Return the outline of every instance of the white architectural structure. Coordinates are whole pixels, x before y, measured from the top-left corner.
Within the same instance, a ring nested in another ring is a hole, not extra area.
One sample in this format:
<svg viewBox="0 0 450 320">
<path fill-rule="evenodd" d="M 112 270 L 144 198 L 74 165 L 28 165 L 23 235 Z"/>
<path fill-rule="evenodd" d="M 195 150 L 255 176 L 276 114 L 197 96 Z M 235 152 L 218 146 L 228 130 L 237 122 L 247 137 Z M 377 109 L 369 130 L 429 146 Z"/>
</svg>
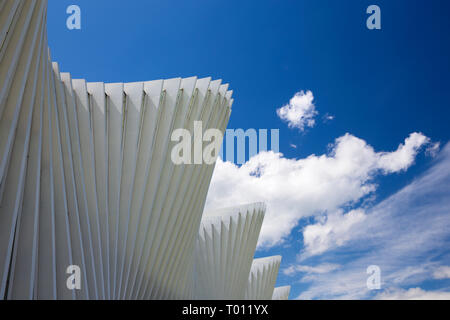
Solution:
<svg viewBox="0 0 450 320">
<path fill-rule="evenodd" d="M 281 256 L 275 256 L 271 257 L 256 259 L 253 261 L 250 273 L 248 280 L 248 283 L 245 295 L 245 300 L 270 300 L 273 298 L 273 294 L 276 281 L 281 261 Z"/>
<path fill-rule="evenodd" d="M 214 165 L 173 165 L 170 151 L 174 145 L 170 138 L 175 129 L 184 128 L 191 131 L 195 121 L 202 121 L 204 131 L 214 127 L 224 133 L 231 113 L 232 92 L 218 80 L 190 78 L 114 84 L 88 83 L 84 80 L 72 80 L 69 73 L 60 73 L 58 64 L 51 62 L 47 44 L 46 23 L 47 0 L 0 0 L 0 299 L 140 299 L 243 298 L 250 267 L 264 213 L 263 205 L 239 208 L 206 216 L 199 231 L 204 205 Z M 271 299 L 276 277 L 275 266 L 270 264 L 268 271 L 252 269 L 247 297 Z M 80 288 L 69 290 L 78 281 L 71 279 L 72 272 L 80 278 Z M 194 263 L 197 255 L 198 262 L 194 270 Z M 213 280 L 217 287 L 210 287 Z"/>
<path fill-rule="evenodd" d="M 289 286 L 282 286 L 284 287 L 279 287 L 275 288 L 273 293 L 272 300 L 288 300 L 290 292 L 291 287 Z"/>
<path fill-rule="evenodd" d="M 212 211 L 204 214 L 200 228 L 197 246 L 195 264 L 195 299 L 244 299 L 249 274 L 265 212 L 264 203 Z"/>
</svg>

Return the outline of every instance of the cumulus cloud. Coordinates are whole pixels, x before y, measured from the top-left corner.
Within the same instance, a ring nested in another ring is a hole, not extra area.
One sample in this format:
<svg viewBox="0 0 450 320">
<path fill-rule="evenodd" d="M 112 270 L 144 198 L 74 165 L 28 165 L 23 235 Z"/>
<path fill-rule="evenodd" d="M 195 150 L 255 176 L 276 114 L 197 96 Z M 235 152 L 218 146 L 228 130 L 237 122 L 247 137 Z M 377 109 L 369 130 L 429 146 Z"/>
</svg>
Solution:
<svg viewBox="0 0 450 320">
<path fill-rule="evenodd" d="M 377 295 L 375 299 L 384 300 L 450 300 L 450 292 L 440 291 L 425 291 L 418 287 L 416 288 L 411 288 L 407 290 L 401 289 L 394 289 L 388 290 Z"/>
<path fill-rule="evenodd" d="M 314 127 L 315 123 L 315 118 L 318 113 L 314 104 L 314 97 L 312 91 L 303 92 L 305 91 L 300 91 L 293 96 L 288 104 L 277 110 L 277 114 L 283 121 L 287 122 L 290 128 L 297 128 L 301 131 L 304 131 L 306 127 Z"/>
<path fill-rule="evenodd" d="M 307 248 L 312 253 L 323 252 L 334 240 L 339 240 L 341 244 L 345 243 L 345 231 L 364 219 L 364 213 L 357 211 L 344 215 L 340 210 L 343 206 L 354 204 L 374 192 L 378 186 L 373 181 L 377 175 L 404 171 L 412 165 L 422 145 L 428 143 L 429 139 L 421 133 L 413 133 L 394 152 L 377 152 L 363 140 L 349 134 L 336 139 L 328 154 L 310 156 L 303 159 L 287 159 L 281 153 L 263 152 L 253 157 L 240 167 L 232 163 L 218 159 L 208 195 L 206 207 L 210 209 L 232 205 L 256 202 L 265 202 L 267 206 L 266 217 L 262 228 L 259 247 L 269 247 L 282 243 L 302 218 L 313 217 L 323 217 L 330 214 L 325 223 L 309 229 Z M 327 234 L 329 227 L 332 232 Z"/>
</svg>

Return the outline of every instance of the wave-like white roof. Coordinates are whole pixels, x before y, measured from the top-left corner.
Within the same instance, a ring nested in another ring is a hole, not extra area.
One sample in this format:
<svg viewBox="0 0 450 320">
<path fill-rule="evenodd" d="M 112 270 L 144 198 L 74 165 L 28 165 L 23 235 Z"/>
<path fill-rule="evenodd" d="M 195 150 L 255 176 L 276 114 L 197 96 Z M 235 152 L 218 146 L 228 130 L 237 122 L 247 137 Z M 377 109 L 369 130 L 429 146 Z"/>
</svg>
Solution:
<svg viewBox="0 0 450 320">
<path fill-rule="evenodd" d="M 245 300 L 272 300 L 275 285 L 281 261 L 281 256 L 272 256 L 274 257 L 269 257 L 257 259 L 253 261 L 250 273 L 248 280 L 248 283 L 245 295 Z"/>
<path fill-rule="evenodd" d="M 240 300 L 244 298 L 246 283 L 251 266 L 265 212 L 265 206 L 259 203 L 250 205 L 217 210 L 204 215 L 200 228 L 197 244 L 195 268 L 195 298 L 212 300 L 217 299 L 223 300 L 228 299 Z"/>
<path fill-rule="evenodd" d="M 0 24 L 0 298 L 47 299 L 96 298 L 103 299 L 190 298 L 193 291 L 189 284 L 192 277 L 193 255 L 204 204 L 214 165 L 174 165 L 171 159 L 171 133 L 178 128 L 192 129 L 194 121 L 203 121 L 203 130 L 214 127 L 224 132 L 231 112 L 232 92 L 219 80 L 190 78 L 114 84 L 90 83 L 82 79 L 75 80 L 67 73 L 60 73 L 58 65 L 51 62 L 48 51 L 46 28 L 47 1 L 1 1 Z M 80 265 L 82 277 L 82 290 L 70 291 L 66 287 L 68 265 Z"/>
<path fill-rule="evenodd" d="M 61 73 L 57 63 L 51 62 L 46 33 L 47 0 L 2 0 L 0 4 L 0 299 L 244 299 L 271 299 L 281 257 L 252 261 L 265 211 L 263 203 L 217 210 L 202 215 L 214 165 L 177 165 L 171 160 L 172 134 L 177 128 L 194 132 L 194 122 L 201 121 L 204 132 L 211 128 L 224 132 L 231 114 L 232 92 L 221 80 L 186 78 L 127 83 L 90 83 L 83 79 L 72 79 L 70 73 Z M 80 267 L 81 290 L 67 290 L 67 268 L 73 265 Z"/>
<path fill-rule="evenodd" d="M 275 288 L 273 293 L 272 300 L 288 300 L 291 288 L 291 286 L 282 286 L 284 287 L 279 287 Z"/>
</svg>

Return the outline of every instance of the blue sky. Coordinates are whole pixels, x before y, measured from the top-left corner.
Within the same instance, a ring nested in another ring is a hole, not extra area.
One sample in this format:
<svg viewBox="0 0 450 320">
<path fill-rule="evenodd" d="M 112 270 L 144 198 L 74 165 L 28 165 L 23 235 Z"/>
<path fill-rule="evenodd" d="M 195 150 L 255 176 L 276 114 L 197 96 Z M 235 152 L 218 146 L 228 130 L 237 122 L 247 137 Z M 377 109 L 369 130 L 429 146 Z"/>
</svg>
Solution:
<svg viewBox="0 0 450 320">
<path fill-rule="evenodd" d="M 278 285 L 292 285 L 291 298 L 370 298 L 376 296 L 424 295 L 449 291 L 450 281 L 439 273 L 450 265 L 448 246 L 450 231 L 445 230 L 449 223 L 450 197 L 449 187 L 450 153 L 446 145 L 450 138 L 448 126 L 450 115 L 450 58 L 448 1 L 334 1 L 330 0 L 288 1 L 213 1 L 209 0 L 175 1 L 50 0 L 48 16 L 49 40 L 53 60 L 58 61 L 62 71 L 71 72 L 74 78 L 84 78 L 89 81 L 122 82 L 194 76 L 222 79 L 234 90 L 235 101 L 229 128 L 280 129 L 280 157 L 259 157 L 259 164 L 282 164 L 277 167 L 293 171 L 286 178 L 320 176 L 315 168 L 326 156 L 326 171 L 335 172 L 335 162 L 346 165 L 349 160 L 360 175 L 341 172 L 330 187 L 342 200 L 324 207 L 302 202 L 301 189 L 275 197 L 254 193 L 249 200 L 268 200 L 271 217 L 287 218 L 291 227 L 282 226 L 266 245 L 260 246 L 257 255 L 282 254 L 283 258 Z M 304 130 L 291 127 L 277 115 L 277 110 L 288 104 L 294 94 L 311 91 L 316 112 L 315 125 Z M 245 184 L 277 188 L 277 179 L 249 180 L 242 168 L 231 168 L 217 172 L 216 182 L 232 173 Z M 367 263 L 381 265 L 383 283 L 382 290 L 373 292 L 364 291 Z M 82 29 L 78 31 L 66 29 L 66 8 L 72 4 L 80 5 L 82 12 Z M 304 238 L 308 226 L 320 233 L 321 227 L 330 227 L 332 237 L 312 238 L 325 241 L 326 250 L 314 248 L 314 241 L 308 246 Z M 381 8 L 382 30 L 366 29 L 366 7 L 375 3 Z M 344 156 L 338 161 L 332 150 L 346 152 L 354 145 L 356 154 L 364 154 L 361 165 Z M 415 132 L 427 138 L 408 149 L 394 153 Z M 414 230 L 422 241 L 417 244 L 421 250 L 405 245 L 412 242 L 405 236 Z M 294 207 L 278 215 L 277 204 L 284 201 Z M 426 150 L 440 142 L 440 152 L 432 156 Z M 404 160 L 397 169 L 388 166 L 399 159 Z M 398 256 L 391 256 L 388 248 L 398 248 Z M 344 184 L 350 180 L 358 183 L 356 189 Z M 392 157 L 382 161 L 383 152 L 392 152 Z M 334 116 L 332 121 L 323 121 L 326 115 Z M 345 238 L 340 232 L 335 226 L 343 226 Z M 411 159 L 400 159 L 409 151 Z M 358 188 L 371 190 L 357 194 Z M 303 187 L 301 183 L 293 182 L 293 186 Z M 294 270 L 288 276 L 283 270 Z M 217 200 L 228 200 L 218 195 Z M 432 226 L 435 233 L 428 234 Z M 405 223 L 412 220 L 420 223 Z"/>
</svg>

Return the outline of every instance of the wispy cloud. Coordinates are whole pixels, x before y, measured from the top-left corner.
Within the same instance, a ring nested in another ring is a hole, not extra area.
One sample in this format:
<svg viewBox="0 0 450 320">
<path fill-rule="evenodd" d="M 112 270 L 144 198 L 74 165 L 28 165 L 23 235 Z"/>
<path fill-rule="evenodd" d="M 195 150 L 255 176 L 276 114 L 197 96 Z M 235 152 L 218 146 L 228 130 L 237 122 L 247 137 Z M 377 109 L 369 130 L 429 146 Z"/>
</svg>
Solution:
<svg viewBox="0 0 450 320">
<path fill-rule="evenodd" d="M 423 299 L 431 297 L 449 297 L 448 287 L 437 291 L 425 291 L 419 288 L 422 282 L 434 279 L 445 279 L 448 275 L 448 267 L 438 265 L 441 263 L 448 264 L 450 257 L 449 247 L 450 233 L 448 227 L 450 223 L 450 144 L 448 144 L 436 158 L 433 166 L 424 174 L 398 192 L 367 211 L 363 223 L 358 225 L 358 232 L 350 232 L 345 244 L 341 247 L 331 246 L 328 251 L 322 253 L 322 260 L 334 261 L 339 256 L 347 256 L 347 261 L 339 270 L 315 278 L 308 289 L 300 295 L 298 299 L 309 299 L 376 298 Z M 366 268 L 370 265 L 377 265 L 381 268 L 382 284 L 382 292 L 369 291 L 366 286 L 367 275 Z"/>
<path fill-rule="evenodd" d="M 434 280 L 435 279 L 450 279 L 450 266 L 441 266 L 437 268 L 436 269 L 433 273 Z"/>
<path fill-rule="evenodd" d="M 326 113 L 323 117 L 323 119 L 322 117 L 324 123 L 330 122 L 331 121 L 335 119 L 335 116 L 328 113 Z"/>
<path fill-rule="evenodd" d="M 314 274 L 323 274 L 328 273 L 337 269 L 341 266 L 337 264 L 324 263 L 319 265 L 314 266 L 310 266 L 298 264 L 296 265 L 292 265 L 287 268 L 286 267 L 283 271 L 284 274 L 289 276 L 293 276 L 299 273 Z"/>
<path fill-rule="evenodd" d="M 438 153 L 440 149 L 440 142 L 438 142 L 430 144 L 426 150 L 426 154 L 434 158 Z"/>
<path fill-rule="evenodd" d="M 377 295 L 374 299 L 385 300 L 450 300 L 450 292 L 438 291 L 429 291 L 423 290 L 418 287 L 416 288 L 411 288 L 407 290 L 397 288 L 395 289 L 387 290 Z"/>
</svg>

